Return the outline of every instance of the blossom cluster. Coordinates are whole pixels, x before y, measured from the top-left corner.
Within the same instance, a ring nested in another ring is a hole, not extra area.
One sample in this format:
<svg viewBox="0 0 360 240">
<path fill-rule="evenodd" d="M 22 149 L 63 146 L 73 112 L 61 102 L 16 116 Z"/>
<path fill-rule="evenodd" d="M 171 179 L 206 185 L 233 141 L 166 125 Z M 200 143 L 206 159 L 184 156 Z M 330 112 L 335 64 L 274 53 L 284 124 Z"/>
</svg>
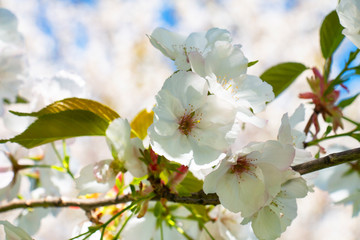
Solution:
<svg viewBox="0 0 360 240">
<path fill-rule="evenodd" d="M 123 204 L 95 211 L 91 217 L 97 224 L 104 215 L 114 215 L 125 209 L 130 209 L 132 213 L 121 215 L 117 224 L 123 224 L 118 234 L 124 229 L 123 236 L 133 238 L 142 228 L 142 238 L 173 235 L 177 219 L 169 213 L 175 213 L 182 219 L 182 228 L 176 232 L 180 239 L 182 230 L 189 230 L 191 237 L 225 239 L 245 239 L 243 228 L 238 227 L 250 223 L 254 233 L 258 239 L 276 239 L 285 231 L 297 214 L 296 199 L 305 197 L 312 189 L 301 175 L 290 166 L 312 159 L 312 155 L 303 148 L 307 132 L 297 130 L 297 124 L 304 120 L 305 108 L 301 104 L 290 117 L 286 112 L 282 117 L 277 138 L 263 142 L 251 142 L 241 147 L 235 146 L 236 140 L 242 137 L 242 124 L 247 123 L 263 129 L 267 121 L 256 116 L 275 98 L 272 86 L 257 76 L 248 74 L 248 67 L 255 64 L 248 61 L 239 44 L 233 44 L 230 32 L 224 29 L 213 28 L 205 32 L 193 32 L 187 37 L 158 27 L 148 37 L 152 45 L 173 61 L 177 69 L 165 82 L 155 98 L 156 104 L 147 117 L 151 116 L 152 121 L 138 123 L 144 127 L 143 134 L 124 118 L 108 119 L 104 132 L 112 157 L 84 167 L 76 178 L 71 174 L 65 151 L 61 171 L 68 171 L 75 182 L 78 194 L 93 197 L 103 193 L 117 197 L 129 190 L 133 199 L 141 199 L 137 203 Z M 68 89 L 79 90 L 84 83 L 77 76 L 63 72 L 58 73 L 48 83 L 46 79 L 34 79 L 25 83 L 24 57 L 22 51 L 23 39 L 17 31 L 17 18 L 10 12 L 0 7 L 0 99 L 7 103 L 14 103 L 18 94 L 29 99 L 31 110 L 58 99 L 72 95 Z M 165 195 L 181 195 L 181 183 L 189 180 L 201 182 L 201 191 L 189 191 L 185 193 L 216 195 L 222 205 L 205 209 L 201 231 L 192 224 L 187 211 L 183 206 L 167 204 Z M 341 122 L 342 114 L 336 103 L 340 93 L 336 89 L 325 97 L 325 90 L 331 85 L 317 69 L 313 67 L 314 77 L 308 80 L 313 92 L 301 94 L 300 98 L 312 99 L 315 106 L 315 114 L 312 118 L 316 130 L 315 137 L 319 132 L 317 114 L 333 117 L 332 128 L 344 127 Z M 341 0 L 337 9 L 341 24 L 345 27 L 343 33 L 359 47 L 359 3 L 349 0 Z M 12 199 L 19 190 L 20 184 L 19 176 L 16 182 L 0 189 L 0 199 L 5 196 Z M 0 221 L 8 236 L 12 234 L 28 239 L 27 235 L 6 221 Z M 342 202 L 355 202 L 359 194 L 356 190 Z M 36 91 L 41 85 L 48 90 L 39 97 Z M 156 195 L 162 199 L 154 204 L 149 200 Z M 355 173 L 347 171 L 347 175 L 353 177 Z M 26 89 L 35 83 L 37 87 Z M 4 116 L 6 128 L 9 122 Z M 168 224 L 163 227 L 161 220 Z M 136 213 L 138 218 L 130 218 Z M 0 113 L 3 107 L 0 101 Z M 46 157 L 52 156 L 47 152 Z"/>
<path fill-rule="evenodd" d="M 170 160 L 189 166 L 190 170 L 207 170 L 211 172 L 205 176 L 203 189 L 205 193 L 217 193 L 221 203 L 225 208 L 235 213 L 240 212 L 245 224 L 251 220 L 255 235 L 261 239 L 273 239 L 280 236 L 296 215 L 296 198 L 306 197 L 308 187 L 304 179 L 289 167 L 295 159 L 299 160 L 308 154 L 301 154 L 303 150 L 300 142 L 306 137 L 293 127 L 304 118 L 304 108 L 300 106 L 291 119 L 285 113 L 279 132 L 278 140 L 251 143 L 235 153 L 231 150 L 231 146 L 240 134 L 240 122 L 251 123 L 261 128 L 265 122 L 254 115 L 265 109 L 267 103 L 275 97 L 271 86 L 256 76 L 247 74 L 248 62 L 239 45 L 233 44 L 229 32 L 223 29 L 213 28 L 204 33 L 192 33 L 187 38 L 162 28 L 156 28 L 149 37 L 152 44 L 166 56 L 173 60 L 179 69 L 167 79 L 156 97 L 156 105 L 154 109 L 154 120 L 148 131 L 151 146 L 154 151 Z"/>
<path fill-rule="evenodd" d="M 230 33 L 223 29 L 213 28 L 204 33 L 193 33 L 185 37 L 158 27 L 149 37 L 151 43 L 167 57 L 173 60 L 178 69 L 167 79 L 156 96 L 156 104 L 153 110 L 154 115 L 152 123 L 148 129 L 148 139 L 152 162 L 147 164 L 139 158 L 146 148 L 138 136 L 130 137 L 132 130 L 127 120 L 117 119 L 110 124 L 106 132 L 107 138 L 114 160 L 105 160 L 84 168 L 76 180 L 77 186 L 82 194 L 108 191 L 114 184 L 116 174 L 126 169 L 135 177 L 141 177 L 161 171 L 156 164 L 158 156 L 162 156 L 169 160 L 181 164 L 174 176 L 169 177 L 169 184 L 179 184 L 188 170 L 194 173 L 205 172 L 203 189 L 204 193 L 216 193 L 223 207 L 234 213 L 240 213 L 244 224 L 251 221 L 254 233 L 260 239 L 273 239 L 279 236 L 296 216 L 296 198 L 305 197 L 309 189 L 304 179 L 289 167 L 295 161 L 300 162 L 312 156 L 302 148 L 305 134 L 295 129 L 296 124 L 304 119 L 304 106 L 300 106 L 291 117 L 284 115 L 277 139 L 264 142 L 253 142 L 237 151 L 232 150 L 232 146 L 236 139 L 241 136 L 241 123 L 249 123 L 259 127 L 264 127 L 266 121 L 255 115 L 264 110 L 267 103 L 275 98 L 271 86 L 258 77 L 247 73 L 249 62 L 241 49 L 241 45 L 233 44 Z M 176 191 L 175 186 L 169 186 L 170 190 Z"/>
</svg>

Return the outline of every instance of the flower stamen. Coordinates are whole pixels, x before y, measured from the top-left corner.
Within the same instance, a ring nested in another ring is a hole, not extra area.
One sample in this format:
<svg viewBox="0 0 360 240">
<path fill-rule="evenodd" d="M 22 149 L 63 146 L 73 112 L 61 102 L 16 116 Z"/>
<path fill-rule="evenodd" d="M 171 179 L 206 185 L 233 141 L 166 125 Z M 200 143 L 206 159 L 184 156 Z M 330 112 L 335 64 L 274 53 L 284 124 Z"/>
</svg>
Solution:
<svg viewBox="0 0 360 240">
<path fill-rule="evenodd" d="M 187 136 L 188 135 L 190 134 L 192 130 L 195 126 L 196 124 L 200 122 L 200 120 L 194 118 L 195 114 L 195 111 L 193 111 L 189 114 L 188 112 L 185 112 L 183 116 L 180 118 L 178 122 L 179 126 L 178 128 L 181 133 Z"/>
<path fill-rule="evenodd" d="M 236 173 L 236 174 L 240 175 L 244 172 L 248 173 L 252 173 L 251 169 L 254 165 L 251 163 L 250 162 L 251 160 L 246 158 L 246 156 L 238 156 L 237 160 L 235 165 L 231 166 L 230 170 L 232 173 Z"/>
</svg>

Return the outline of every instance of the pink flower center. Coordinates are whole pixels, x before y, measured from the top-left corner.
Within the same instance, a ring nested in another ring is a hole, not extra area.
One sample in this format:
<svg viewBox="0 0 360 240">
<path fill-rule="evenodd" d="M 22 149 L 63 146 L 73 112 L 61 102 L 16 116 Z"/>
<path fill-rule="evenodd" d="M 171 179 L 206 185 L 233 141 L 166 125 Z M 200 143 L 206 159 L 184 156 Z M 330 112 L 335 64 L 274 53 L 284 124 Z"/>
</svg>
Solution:
<svg viewBox="0 0 360 240">
<path fill-rule="evenodd" d="M 240 175 L 244 172 L 248 173 L 252 173 L 251 169 L 254 165 L 251 163 L 251 159 L 247 159 L 246 156 L 240 156 L 237 158 L 236 165 L 231 166 L 230 170 L 232 173 L 236 173 L 236 174 Z"/>
<path fill-rule="evenodd" d="M 200 122 L 200 120 L 197 120 L 195 117 L 195 111 L 191 112 L 192 113 L 185 112 L 184 115 L 179 118 L 178 123 L 178 129 L 182 134 L 186 135 L 186 136 L 190 134 L 192 130 L 196 125 L 196 124 Z"/>
</svg>

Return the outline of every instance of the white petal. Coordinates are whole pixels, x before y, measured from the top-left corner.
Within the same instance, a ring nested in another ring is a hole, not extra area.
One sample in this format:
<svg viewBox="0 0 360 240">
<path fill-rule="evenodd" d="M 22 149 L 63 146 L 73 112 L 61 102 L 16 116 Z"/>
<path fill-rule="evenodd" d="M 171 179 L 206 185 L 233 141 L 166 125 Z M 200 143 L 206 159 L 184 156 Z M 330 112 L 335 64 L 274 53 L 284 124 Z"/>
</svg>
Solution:
<svg viewBox="0 0 360 240">
<path fill-rule="evenodd" d="M 161 136 L 156 133 L 152 125 L 149 127 L 148 132 L 150 139 L 150 143 L 153 149 L 157 154 L 162 155 L 169 159 L 181 163 L 179 164 L 187 165 L 192 158 L 192 149 L 186 136 L 176 132 L 171 136 Z"/>
<path fill-rule="evenodd" d="M 275 239 L 279 237 L 281 233 L 281 226 L 279 218 L 276 213 L 269 208 L 270 207 L 265 207 L 258 212 L 254 218 L 252 222 L 252 227 L 256 236 L 260 239 L 268 240 Z"/>
<path fill-rule="evenodd" d="M 210 46 L 215 43 L 217 41 L 226 41 L 231 42 L 231 37 L 230 32 L 224 29 L 214 28 L 207 30 L 206 37 Z"/>
<path fill-rule="evenodd" d="M 282 184 L 284 181 L 284 172 L 275 167 L 271 164 L 267 163 L 258 163 L 258 167 L 261 169 L 264 176 L 265 187 L 267 192 L 269 195 L 267 201 L 270 202 L 276 197 L 276 195 L 280 192 Z"/>
<path fill-rule="evenodd" d="M 178 97 L 176 95 L 174 96 L 173 90 L 170 88 L 166 89 L 162 89 L 156 96 L 156 97 L 157 104 L 154 109 L 155 116 L 158 116 L 158 118 L 171 121 L 177 120 L 178 118 L 184 114 L 185 110 L 182 103 Z"/>
<path fill-rule="evenodd" d="M 233 212 L 241 212 L 242 217 L 246 217 L 252 215 L 264 204 L 265 192 L 265 186 L 263 176 L 260 169 L 256 168 L 251 170 L 251 174 L 243 172 L 240 177 L 233 173 L 226 173 L 219 181 L 217 192 L 221 203 L 224 207 Z"/>
<path fill-rule="evenodd" d="M 238 89 L 238 92 L 236 96 L 239 99 L 243 99 L 247 101 L 250 105 L 255 114 L 261 111 L 265 108 L 267 102 L 269 102 L 273 100 L 275 96 L 272 89 L 271 85 L 263 81 L 258 77 L 253 75 L 243 74 L 238 79 L 234 80 L 235 85 Z"/>
<path fill-rule="evenodd" d="M 0 225 L 3 225 L 5 230 L 6 236 L 6 240 L 32 240 L 32 237 L 30 236 L 22 229 L 13 225 L 7 221 L 0 221 Z"/>
<path fill-rule="evenodd" d="M 294 165 L 302 163 L 309 161 L 313 159 L 311 152 L 308 151 L 304 149 L 296 148 L 295 149 L 295 155 L 294 159 L 293 164 Z"/>
<path fill-rule="evenodd" d="M 215 193 L 218 185 L 219 183 L 219 179 L 225 175 L 227 171 L 228 171 L 230 166 L 226 161 L 226 159 L 224 159 L 218 167 L 217 169 L 205 176 L 204 182 L 203 189 L 205 193 Z"/>
<path fill-rule="evenodd" d="M 290 122 L 291 127 L 293 128 L 299 123 L 303 121 L 304 121 L 305 117 L 305 109 L 303 104 L 300 104 L 299 106 L 292 115 L 289 120 Z"/>
<path fill-rule="evenodd" d="M 105 181 L 101 183 L 97 180 L 95 176 L 94 171 L 95 164 L 90 164 L 81 169 L 80 174 L 76 179 L 75 177 L 76 188 L 80 190 L 79 194 L 81 195 L 93 193 L 104 193 L 108 191 L 114 186 L 115 182 L 115 176 L 110 176 L 108 177 L 108 181 Z M 111 161 L 112 160 L 103 160 L 108 162 L 110 165 Z"/>
<path fill-rule="evenodd" d="M 129 155 L 125 157 L 125 168 L 135 177 L 139 178 L 145 176 L 147 173 L 147 167 L 143 161 L 139 160 L 140 155 L 141 157 L 139 149 L 144 150 L 144 148 L 142 142 L 139 138 L 132 138 L 131 140 L 131 144 L 132 148 L 129 152 Z"/>
<path fill-rule="evenodd" d="M 341 24 L 345 29 L 343 30 L 343 34 L 348 38 L 359 48 L 360 48 L 360 28 L 359 24 L 360 18 L 360 5 L 359 1 L 355 0 L 341 0 L 339 4 L 336 9 Z"/>
<path fill-rule="evenodd" d="M 188 53 L 189 63 L 190 61 L 192 71 L 198 74 L 199 76 L 204 77 L 206 76 L 205 67 L 205 61 L 203 57 L 200 52 L 195 51 L 193 52 Z"/>
<path fill-rule="evenodd" d="M 149 37 L 150 41 L 154 47 L 158 49 L 166 56 L 174 60 L 176 55 L 179 48 L 174 48 L 174 46 L 180 46 L 184 44 L 185 39 L 186 38 L 178 34 L 167 30 L 163 28 L 156 28 Z"/>
<path fill-rule="evenodd" d="M 302 198 L 306 196 L 309 190 L 308 186 L 307 186 L 306 182 L 303 178 L 299 177 L 298 178 L 292 179 L 283 184 L 282 187 L 281 197 L 284 198 Z"/>
<path fill-rule="evenodd" d="M 202 78 L 196 74 L 191 72 L 179 71 L 166 80 L 163 86 L 161 91 L 159 93 L 160 96 L 163 90 L 168 90 L 170 94 L 181 101 L 183 108 L 188 108 L 190 104 L 193 106 L 194 110 L 200 107 L 203 103 L 206 97 L 208 90 L 207 84 L 206 80 Z"/>
<path fill-rule="evenodd" d="M 287 112 L 286 114 L 284 114 L 281 120 L 281 125 L 279 129 L 278 138 L 278 140 L 282 143 L 287 144 L 291 144 L 293 143 L 293 139 L 292 135 L 290 122 L 289 119 Z"/>
<path fill-rule="evenodd" d="M 216 165 L 220 156 L 222 155 L 222 151 L 217 150 L 217 149 L 212 146 L 203 145 L 203 144 L 196 142 L 197 141 L 192 138 L 188 138 L 191 145 L 193 151 L 193 155 L 194 163 L 203 167 L 201 168 L 206 168 L 209 166 Z"/>
<path fill-rule="evenodd" d="M 272 140 L 268 140 L 270 141 L 265 142 L 263 146 L 261 159 L 259 159 L 259 161 L 266 162 L 271 164 L 282 170 L 289 168 L 294 159 L 295 155 L 295 150 L 293 146 L 289 144 L 283 144 L 277 141 Z"/>
<path fill-rule="evenodd" d="M 297 208 L 296 199 L 287 199 L 279 198 L 274 201 L 274 203 L 269 206 L 271 210 L 275 212 L 279 218 L 281 226 L 281 230 L 280 234 L 285 231 L 287 227 L 291 225 L 292 220 L 296 218 L 297 214 Z"/>
<path fill-rule="evenodd" d="M 206 46 L 207 42 L 207 40 L 205 37 L 205 33 L 195 32 L 196 33 L 191 33 L 187 39 L 186 38 L 185 44 L 187 52 L 190 52 L 197 51 L 201 53 Z"/>
<path fill-rule="evenodd" d="M 227 79 L 235 78 L 241 75 L 246 73 L 248 61 L 239 47 L 234 46 L 230 43 L 225 41 L 217 41 L 214 45 L 214 47 L 211 52 L 207 55 L 205 60 L 206 62 L 206 67 L 207 71 L 214 73 L 218 78 L 229 78 Z"/>
<path fill-rule="evenodd" d="M 125 154 L 125 152 L 127 148 L 130 143 L 130 125 L 126 119 L 123 119 L 120 118 L 113 120 L 109 125 L 106 131 L 106 137 L 111 148 L 116 151 L 117 155 L 119 155 L 121 159 Z"/>
</svg>

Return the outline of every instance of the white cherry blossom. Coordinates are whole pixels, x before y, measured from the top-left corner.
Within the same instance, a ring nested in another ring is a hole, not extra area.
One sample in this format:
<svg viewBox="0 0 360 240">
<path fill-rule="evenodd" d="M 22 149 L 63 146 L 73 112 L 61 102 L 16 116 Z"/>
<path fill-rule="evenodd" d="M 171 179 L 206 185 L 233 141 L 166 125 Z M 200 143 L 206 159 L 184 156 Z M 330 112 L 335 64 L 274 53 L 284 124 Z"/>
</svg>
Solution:
<svg viewBox="0 0 360 240">
<path fill-rule="evenodd" d="M 269 202 L 279 193 L 282 182 L 283 183 L 286 172 L 292 162 L 295 155 L 295 151 L 291 144 L 283 144 L 277 141 L 272 140 L 262 143 L 254 143 L 250 144 L 240 151 L 235 154 L 230 154 L 223 160 L 218 168 L 205 177 L 203 189 L 205 193 L 217 193 L 220 201 L 224 207 L 233 212 L 241 212 L 242 217 L 247 217 L 252 215 Z"/>
<path fill-rule="evenodd" d="M 19 227 L 15 226 L 9 222 L 7 221 L 0 221 L 0 225 L 3 225 L 5 230 L 6 238 L 5 240 L 32 240 L 32 237 L 22 229 Z"/>
<path fill-rule="evenodd" d="M 0 7 L 0 80 L 0 114 L 3 110 L 3 100 L 5 99 L 11 102 L 14 102 L 18 93 L 18 89 L 23 82 L 23 79 L 25 72 L 26 61 L 25 60 L 23 48 L 24 48 L 21 34 L 17 31 L 18 23 L 17 18 L 13 13 L 6 9 Z"/>
<path fill-rule="evenodd" d="M 348 38 L 359 48 L 360 48 L 360 2 L 357 0 L 341 0 L 336 9 L 341 25 L 345 28 L 342 33 Z"/>
<path fill-rule="evenodd" d="M 188 70 L 190 69 L 208 80 L 209 90 L 212 94 L 216 95 L 234 105 L 238 114 L 238 119 L 244 122 L 250 122 L 257 126 L 262 127 L 265 122 L 255 117 L 253 113 L 258 113 L 264 109 L 266 103 L 274 99 L 274 94 L 270 85 L 264 82 L 258 77 L 246 74 L 248 65 L 248 61 L 241 50 L 241 46 L 232 44 L 230 34 L 227 30 L 215 28 L 209 30 L 206 34 L 197 32 L 190 34 L 188 38 L 182 36 L 162 28 L 156 28 L 149 38 L 152 44 L 162 52 L 166 56 L 174 60 L 179 70 Z"/>
<path fill-rule="evenodd" d="M 150 143 L 156 153 L 163 155 L 169 159 L 180 163 L 187 166 L 193 158 L 193 164 L 204 167 L 207 165 L 214 165 L 219 158 L 226 151 L 236 138 L 240 129 L 235 119 L 236 112 L 233 107 L 226 102 L 213 95 L 208 95 L 208 86 L 206 80 L 196 74 L 191 72 L 179 71 L 166 80 L 162 88 L 159 92 L 156 97 L 157 104 L 154 109 L 154 121 L 148 131 L 150 138 Z"/>
<path fill-rule="evenodd" d="M 271 140 L 261 143 L 251 143 L 241 150 L 234 154 L 229 153 L 228 155 L 215 170 L 206 176 L 204 182 L 204 191 L 207 193 L 217 193 L 221 203 L 224 207 L 234 212 L 241 212 L 243 217 L 247 217 L 253 214 L 263 207 L 272 202 L 279 192 L 282 184 L 288 180 L 288 171 L 290 166 L 296 157 L 300 161 L 311 158 L 311 154 L 303 149 L 302 144 L 306 136 L 294 128 L 295 126 L 304 119 L 304 108 L 301 104 L 289 119 L 288 114 L 284 114 L 278 135 L 278 141 Z"/>
<path fill-rule="evenodd" d="M 242 240 L 249 239 L 248 234 L 249 236 L 249 228 L 245 226 L 240 226 L 243 219 L 240 214 L 236 214 L 231 212 L 226 209 L 221 205 L 217 205 L 216 207 L 209 212 L 209 216 L 215 221 L 209 221 L 205 224 L 205 228 L 209 231 L 208 232 L 203 229 L 200 235 L 199 240 L 208 240 L 212 239 L 223 240 Z M 209 233 L 211 234 L 212 238 L 210 237 Z"/>
<path fill-rule="evenodd" d="M 210 92 L 223 98 L 236 106 L 238 111 L 243 114 L 239 116 L 241 121 L 250 122 L 259 126 L 263 125 L 263 122 L 255 118 L 253 113 L 257 113 L 265 109 L 266 103 L 274 99 L 274 94 L 270 85 L 256 76 L 247 74 L 248 61 L 241 50 L 241 46 L 232 44 L 230 41 L 217 40 L 212 46 L 211 50 L 205 54 L 197 51 L 190 52 L 188 55 L 192 70 L 208 80 Z"/>
<path fill-rule="evenodd" d="M 149 37 L 150 41 L 154 47 L 158 49 L 166 56 L 175 61 L 175 65 L 177 66 L 179 70 L 188 70 L 192 67 L 189 61 L 189 54 L 193 52 L 197 52 L 203 54 L 211 50 L 215 42 L 220 40 L 225 41 L 231 41 L 230 35 L 228 31 L 223 29 L 214 28 L 210 29 L 207 33 L 199 32 L 195 32 L 190 34 L 187 38 L 183 36 L 165 29 L 163 28 L 156 28 Z"/>
<path fill-rule="evenodd" d="M 127 120 L 119 118 L 111 122 L 106 132 L 106 136 L 110 147 L 112 150 L 114 158 L 119 160 L 131 174 L 135 177 L 142 177 L 147 174 L 147 166 L 139 158 L 141 155 L 139 149 L 144 149 L 142 142 L 139 138 L 130 138 L 131 127 Z"/>
<path fill-rule="evenodd" d="M 293 144 L 295 148 L 296 152 L 293 164 L 299 164 L 312 159 L 312 154 L 308 151 L 304 149 L 304 143 L 306 136 L 303 131 L 297 130 L 296 127 L 300 122 L 304 121 L 305 117 L 305 109 L 302 103 L 295 111 L 292 116 L 289 117 L 287 113 L 282 116 L 281 124 L 278 135 L 278 140 L 285 144 Z"/>
<path fill-rule="evenodd" d="M 90 164 L 81 169 L 79 176 L 75 179 L 76 187 L 79 191 L 79 194 L 82 195 L 94 193 L 105 193 L 109 191 L 115 184 L 117 174 L 114 169 L 111 165 L 114 160 L 103 160 L 96 163 Z"/>
<path fill-rule="evenodd" d="M 252 216 L 243 220 L 242 224 L 245 224 L 251 221 L 253 230 L 258 239 L 263 240 L 268 240 L 277 239 L 286 229 L 290 225 L 292 221 L 297 215 L 297 206 L 296 199 L 305 197 L 309 190 L 305 180 L 301 178 L 299 174 L 291 170 L 288 171 L 287 181 L 284 182 L 281 187 L 281 191 L 277 195 L 270 203 L 262 208 Z"/>
</svg>

